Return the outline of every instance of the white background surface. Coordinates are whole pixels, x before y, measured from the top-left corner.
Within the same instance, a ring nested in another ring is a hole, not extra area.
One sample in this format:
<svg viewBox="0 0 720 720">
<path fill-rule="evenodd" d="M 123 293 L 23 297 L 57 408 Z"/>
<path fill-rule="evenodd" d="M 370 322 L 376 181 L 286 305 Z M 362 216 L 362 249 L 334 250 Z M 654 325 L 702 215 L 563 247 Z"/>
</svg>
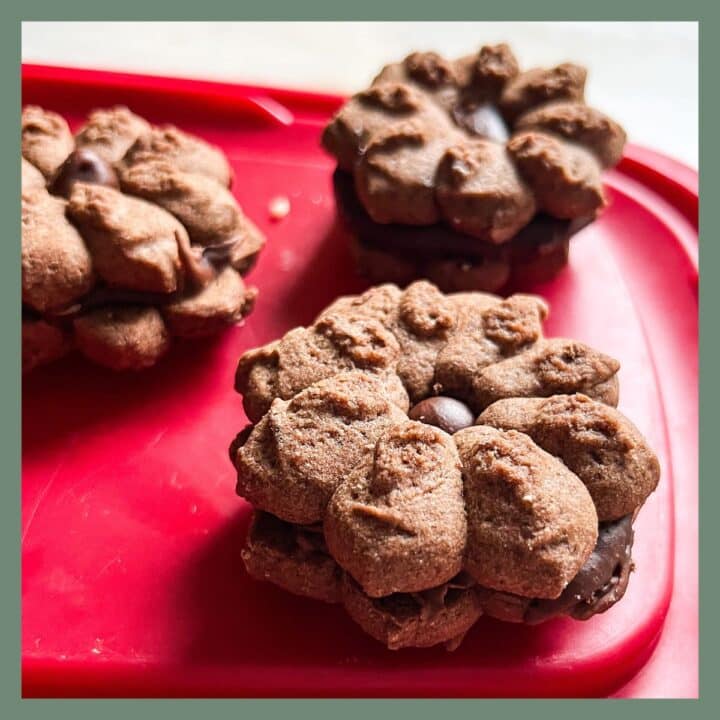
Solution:
<svg viewBox="0 0 720 720">
<path fill-rule="evenodd" d="M 505 41 L 512 45 L 522 67 L 553 65 L 569 59 L 589 67 L 586 100 L 621 122 L 634 142 L 658 149 L 697 168 L 698 162 L 698 32 L 696 23 L 333 23 L 280 23 L 24 23 L 22 30 L 22 61 L 131 71 L 351 93 L 364 87 L 385 62 L 398 60 L 414 49 L 435 49 L 451 58 L 475 51 L 483 44 Z"/>
</svg>

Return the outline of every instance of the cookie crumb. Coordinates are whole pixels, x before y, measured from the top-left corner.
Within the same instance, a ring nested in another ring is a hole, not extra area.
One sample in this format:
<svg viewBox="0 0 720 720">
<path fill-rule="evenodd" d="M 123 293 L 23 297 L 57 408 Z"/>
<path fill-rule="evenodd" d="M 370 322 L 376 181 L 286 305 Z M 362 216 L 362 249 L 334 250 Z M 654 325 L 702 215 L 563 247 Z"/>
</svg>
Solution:
<svg viewBox="0 0 720 720">
<path fill-rule="evenodd" d="M 289 213 L 291 208 L 289 199 L 285 196 L 277 196 L 270 201 L 268 209 L 271 219 L 277 221 L 286 217 Z"/>
</svg>

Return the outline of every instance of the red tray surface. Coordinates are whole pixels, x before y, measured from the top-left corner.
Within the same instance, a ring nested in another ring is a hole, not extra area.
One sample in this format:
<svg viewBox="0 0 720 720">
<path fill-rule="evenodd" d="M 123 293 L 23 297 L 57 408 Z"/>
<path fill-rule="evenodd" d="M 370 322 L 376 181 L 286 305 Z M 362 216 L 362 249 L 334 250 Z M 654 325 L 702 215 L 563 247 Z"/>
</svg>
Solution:
<svg viewBox="0 0 720 720">
<path fill-rule="evenodd" d="M 239 398 L 231 389 L 236 360 L 244 350 L 275 338 L 296 324 L 307 322 L 334 297 L 363 289 L 336 230 L 330 183 L 332 163 L 318 148 L 319 129 L 341 99 L 272 89 L 31 66 L 23 67 L 23 101 L 55 109 L 76 123 L 91 108 L 121 101 L 155 122 L 172 122 L 223 147 L 237 175 L 234 190 L 245 211 L 266 231 L 269 243 L 250 279 L 262 294 L 248 322 L 213 341 L 182 346 L 152 370 L 137 375 L 112 373 L 73 358 L 31 376 L 24 382 L 22 507 L 23 691 L 25 695 L 483 696 L 694 695 L 697 691 L 697 179 L 692 170 L 634 146 L 618 169 L 606 175 L 612 203 L 601 219 L 574 239 L 570 267 L 551 283 L 535 288 L 552 303 L 548 333 L 577 337 L 621 359 L 621 409 L 634 420 L 660 454 L 662 482 L 637 519 L 636 568 L 625 600 L 610 612 L 584 623 L 561 619 L 532 629 L 481 619 L 455 654 L 438 649 L 389 652 L 361 632 L 340 608 L 294 597 L 246 576 L 239 556 L 250 508 L 234 495 L 234 478 L 225 447 L 246 421 Z M 292 212 L 281 222 L 270 221 L 267 203 L 278 194 L 290 198 Z M 655 649 L 673 598 L 668 629 L 652 661 L 638 674 Z"/>
</svg>

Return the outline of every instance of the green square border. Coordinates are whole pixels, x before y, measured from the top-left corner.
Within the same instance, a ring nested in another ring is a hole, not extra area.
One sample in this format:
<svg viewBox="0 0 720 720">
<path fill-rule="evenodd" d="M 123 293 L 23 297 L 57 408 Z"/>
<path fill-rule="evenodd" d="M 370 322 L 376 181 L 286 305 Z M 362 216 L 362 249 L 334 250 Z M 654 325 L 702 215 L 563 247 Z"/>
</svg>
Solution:
<svg viewBox="0 0 720 720">
<path fill-rule="evenodd" d="M 0 325 L 12 340 L 3 343 L 0 378 L 0 407 L 4 429 L 0 436 L 5 482 L 0 485 L 3 541 L 0 545 L 0 564 L 11 579 L 0 584 L 0 709 L 5 718 L 30 717 L 79 718 L 100 712 L 106 717 L 124 717 L 129 713 L 155 717 L 195 718 L 199 712 L 210 716 L 241 715 L 309 717 L 331 716 L 362 717 L 375 712 L 435 719 L 439 713 L 466 717 L 475 712 L 556 717 L 566 711 L 589 718 L 608 715 L 607 703 L 613 703 L 611 712 L 649 718 L 675 717 L 679 709 L 690 716 L 717 716 L 720 712 L 716 674 L 720 622 L 711 610 L 701 615 L 700 664 L 701 699 L 684 701 L 490 700 L 20 700 L 20 448 L 21 444 L 20 303 L 19 243 L 8 240 L 20 237 L 18 163 L 2 164 L 3 186 L 14 191 L 0 194 L 7 239 L 0 244 L 0 296 Z M 25 20 L 404 20 L 610 20 L 699 21 L 700 77 L 701 184 L 710 188 L 717 187 L 720 143 L 713 130 L 719 126 L 718 82 L 714 74 L 720 66 L 717 16 L 720 3 L 700 0 L 640 2 L 636 0 L 608 0 L 593 5 L 565 0 L 525 0 L 488 6 L 474 0 L 396 2 L 364 0 L 360 6 L 346 6 L 336 0 L 267 0 L 263 3 L 232 0 L 205 0 L 200 4 L 179 0 L 163 7 L 148 0 L 129 0 L 103 7 L 97 0 L 31 1 L 5 0 L 0 10 L 0 76 L 6 100 L 1 107 L 3 158 L 19 158 L 20 70 L 20 23 Z M 716 441 L 713 422 L 720 399 L 720 381 L 712 371 L 720 364 L 720 347 L 716 320 L 709 315 L 720 305 L 720 286 L 712 282 L 700 282 L 700 447 L 701 509 L 700 526 L 701 598 L 710 605 L 718 593 L 717 561 L 702 550 L 717 545 L 719 531 L 711 515 L 720 502 L 720 486 L 713 474 L 715 461 L 709 450 Z M 712 276 L 720 265 L 720 242 L 700 243 L 701 266 Z M 700 205 L 700 227 L 704 235 L 720 229 L 716 202 Z"/>
</svg>

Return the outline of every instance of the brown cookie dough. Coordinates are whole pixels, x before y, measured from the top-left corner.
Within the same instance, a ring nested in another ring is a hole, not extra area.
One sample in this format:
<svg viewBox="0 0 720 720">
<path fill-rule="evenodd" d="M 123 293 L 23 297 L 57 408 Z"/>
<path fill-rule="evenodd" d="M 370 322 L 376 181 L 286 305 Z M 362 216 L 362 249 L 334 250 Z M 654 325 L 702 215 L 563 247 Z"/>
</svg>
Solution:
<svg viewBox="0 0 720 720">
<path fill-rule="evenodd" d="M 501 400 L 488 407 L 478 418 L 478 423 L 508 430 L 517 430 L 530 436 L 540 447 L 557 456 L 582 480 L 591 494 L 601 521 L 615 520 L 631 513 L 642 505 L 658 484 L 660 472 L 657 458 L 635 426 L 616 409 L 577 393 L 577 395 L 555 395 L 549 398 L 517 398 Z"/>
<path fill-rule="evenodd" d="M 430 393 L 434 379 L 434 371 L 436 356 L 445 343 L 456 323 L 456 309 L 450 299 L 443 296 L 436 287 L 427 282 L 419 281 L 407 287 L 399 298 L 397 308 L 397 318 L 391 318 L 388 326 L 400 343 L 401 352 L 396 369 L 398 376 L 408 391 L 410 399 L 414 402 Z"/>
<path fill-rule="evenodd" d="M 238 472 L 237 491 L 257 507 L 292 523 L 309 524 L 321 521 L 332 494 L 348 472 L 360 461 L 385 430 L 405 419 L 405 414 L 389 399 L 381 381 L 366 373 L 355 371 L 335 375 L 319 382 L 300 392 L 289 401 L 277 399 L 250 434 L 245 444 L 237 450 L 235 464 Z"/>
<path fill-rule="evenodd" d="M 244 217 L 237 202 L 229 190 L 214 178 L 194 172 L 185 172 L 166 162 L 152 161 L 133 165 L 121 174 L 121 185 L 124 192 L 152 202 L 174 215 L 186 229 L 193 244 L 211 246 L 232 242 L 242 229 Z"/>
<path fill-rule="evenodd" d="M 347 170 L 352 170 L 356 160 L 376 133 L 384 131 L 390 120 L 398 120 L 417 119 L 421 125 L 428 128 L 435 127 L 437 134 L 452 130 L 451 123 L 444 113 L 420 92 L 407 85 L 389 82 L 375 85 L 364 91 L 353 96 L 341 109 L 324 131 L 322 137 L 323 147 L 337 157 L 340 166 Z"/>
<path fill-rule="evenodd" d="M 321 527 L 316 525 L 303 526 L 287 523 L 268 513 L 256 511 L 253 515 L 246 544 L 242 551 L 242 559 L 249 574 L 257 579 L 271 582 L 294 594 L 332 603 L 340 602 L 341 596 L 342 571 L 327 551 Z"/>
<path fill-rule="evenodd" d="M 352 575 L 369 597 L 380 597 L 399 592 L 415 592 L 447 582 L 461 570 L 467 532 L 463 502 L 460 463 L 456 448 L 450 437 L 440 430 L 419 422 L 406 422 L 387 431 L 376 443 L 372 455 L 350 472 L 335 492 L 325 514 L 324 529 L 331 554 L 342 567 Z"/>
<path fill-rule="evenodd" d="M 456 61 L 456 70 L 462 90 L 461 103 L 463 109 L 490 102 L 496 103 L 504 87 L 519 74 L 519 66 L 517 60 L 508 45 L 504 43 L 483 46 L 477 54 L 467 56 Z"/>
<path fill-rule="evenodd" d="M 409 121 L 392 127 L 388 132 L 375 134 L 367 145 L 363 154 L 358 161 L 355 176 L 355 186 L 359 197 L 373 221 L 380 223 L 403 223 L 413 225 L 427 225 L 439 221 L 439 212 L 435 198 L 435 176 L 439 160 L 445 152 L 451 139 L 445 135 L 435 136 L 434 131 L 417 122 Z"/>
<path fill-rule="evenodd" d="M 23 192 L 26 191 L 46 188 L 46 182 L 44 177 L 40 171 L 23 157 L 21 157 L 21 188 Z"/>
<path fill-rule="evenodd" d="M 593 156 L 581 147 L 562 142 L 553 137 L 538 132 L 522 132 L 516 134 L 508 144 L 508 150 L 520 173 L 533 190 L 539 207 L 554 217 L 571 219 L 595 215 L 604 205 L 605 201 L 599 167 Z"/>
<path fill-rule="evenodd" d="M 543 337 L 542 324 L 548 313 L 547 305 L 538 297 L 518 294 L 504 300 L 495 299 L 491 302 L 485 295 L 468 301 L 462 294 L 457 301 L 459 308 L 456 328 L 437 356 L 434 375 L 434 389 L 439 393 L 448 394 L 463 400 L 476 407 L 478 403 L 475 385 L 477 376 L 485 368 L 518 354 L 534 345 Z"/>
<path fill-rule="evenodd" d="M 140 136 L 127 151 L 120 163 L 125 167 L 131 167 L 137 164 L 152 161 L 163 161 L 173 165 L 176 169 L 213 178 L 225 187 L 229 187 L 232 179 L 232 172 L 226 158 L 222 152 L 199 138 L 190 135 L 171 125 L 155 127 Z"/>
<path fill-rule="evenodd" d="M 27 106 L 22 110 L 21 125 L 21 152 L 23 157 L 41 172 L 46 179 L 50 179 L 60 165 L 74 148 L 73 138 L 67 122 L 59 115 L 36 106 Z"/>
<path fill-rule="evenodd" d="M 178 237 L 186 234 L 184 227 L 168 213 L 156 205 L 131 197 L 111 188 L 78 182 L 73 188 L 68 205 L 68 217 L 79 229 L 89 246 L 96 271 L 109 286 L 141 291 L 164 293 L 174 292 L 183 285 L 182 267 L 178 250 Z"/>
<path fill-rule="evenodd" d="M 605 612 L 624 596 L 633 566 L 631 552 L 633 540 L 632 517 L 627 516 L 619 520 L 600 524 L 596 546 L 584 565 L 556 599 L 528 598 L 477 586 L 476 592 L 484 614 L 508 622 L 521 622 L 534 625 L 562 615 L 567 615 L 579 620 L 585 620 L 594 615 Z"/>
<path fill-rule="evenodd" d="M 373 87 L 380 86 L 389 83 L 399 83 L 407 85 L 414 85 L 421 91 L 427 94 L 436 103 L 446 110 L 450 110 L 457 103 L 458 89 L 458 77 L 456 69 L 453 64 L 435 52 L 413 52 L 400 62 L 387 65 L 380 72 L 373 81 Z"/>
<path fill-rule="evenodd" d="M 68 353 L 72 347 L 71 335 L 61 327 L 47 322 L 41 319 L 23 317 L 21 329 L 22 335 L 22 372 L 26 373 L 38 366 L 59 359 Z"/>
<path fill-rule="evenodd" d="M 462 462 L 468 529 L 466 569 L 481 586 L 529 597 L 556 598 L 584 564 L 596 544 L 598 520 L 591 496 L 580 480 L 558 459 L 539 448 L 527 435 L 514 431 L 502 432 L 484 425 L 459 431 L 454 437 Z"/>
<path fill-rule="evenodd" d="M 243 395 L 243 406 L 248 419 L 252 422 L 258 422 L 267 411 L 275 398 L 281 397 L 278 385 L 279 377 L 279 361 L 278 348 L 281 341 L 275 341 L 262 347 L 246 351 L 240 359 L 236 370 L 234 384 L 235 390 Z"/>
<path fill-rule="evenodd" d="M 535 68 L 518 74 L 504 86 L 499 104 L 505 118 L 510 122 L 516 121 L 518 117 L 530 109 L 552 101 L 567 100 L 578 102 L 583 101 L 585 84 L 587 73 L 585 68 L 572 63 L 563 63 L 551 69 Z"/>
<path fill-rule="evenodd" d="M 296 328 L 277 341 L 244 354 L 235 380 L 252 423 L 233 439 L 228 453 L 237 473 L 237 492 L 257 509 L 278 517 L 264 542 L 274 550 L 257 549 L 252 533 L 245 554 L 250 572 L 297 593 L 329 598 L 339 573 L 344 574 L 340 601 L 365 631 L 391 648 L 426 646 L 449 641 L 454 648 L 481 612 L 502 619 L 533 624 L 562 614 L 581 619 L 606 610 L 623 596 L 631 567 L 632 519 L 658 482 L 658 460 L 635 427 L 609 404 L 617 403 L 617 361 L 576 341 L 543 338 L 542 325 L 549 308 L 539 297 L 517 294 L 506 299 L 483 293 L 444 294 L 428 282 L 417 281 L 404 290 L 384 284 L 359 295 L 337 298 L 309 328 Z M 314 525 L 313 564 L 295 545 L 309 530 L 291 525 Z"/>
<path fill-rule="evenodd" d="M 341 315 L 361 318 L 360 322 L 377 321 L 392 334 L 398 343 L 399 353 L 394 368 L 398 377 L 406 388 L 412 402 L 430 393 L 434 375 L 434 363 L 438 350 L 444 343 L 455 322 L 455 310 L 450 299 L 445 297 L 431 283 L 419 281 L 409 286 L 401 293 L 396 286 L 386 285 L 371 289 L 358 297 L 340 298 L 321 314 L 318 320 L 331 315 Z"/>
<path fill-rule="evenodd" d="M 438 587 L 411 594 L 400 593 L 381 598 L 369 598 L 351 578 L 346 576 L 342 586 L 343 603 L 350 617 L 362 627 L 364 631 L 393 650 L 409 647 L 430 647 L 444 642 L 448 650 L 456 649 L 466 634 L 482 613 L 479 601 L 472 587 L 466 587 L 464 578 L 459 578 L 457 582 L 450 581 Z"/>
<path fill-rule="evenodd" d="M 535 213 L 536 207 L 533 195 L 523 182 L 503 146 L 488 140 L 476 140 L 448 149 L 440 161 L 437 174 L 437 201 L 445 221 L 458 231 L 498 244 L 508 240 L 527 224 Z"/>
<path fill-rule="evenodd" d="M 582 393 L 608 405 L 618 405 L 618 388 L 616 374 L 619 368 L 617 361 L 577 341 L 559 338 L 554 338 L 535 343 L 532 348 L 518 355 L 485 367 L 473 379 L 473 399 L 477 408 L 483 408 L 500 399 L 515 397 L 545 397 L 558 394 Z"/>
<path fill-rule="evenodd" d="M 478 53 L 450 62 L 435 52 L 414 52 L 400 62 L 385 66 L 367 91 L 356 94 L 341 108 L 324 130 L 321 143 L 339 163 L 333 181 L 338 207 L 360 271 L 374 282 L 394 282 L 404 285 L 421 276 L 432 280 L 446 290 L 481 289 L 494 291 L 512 282 L 514 287 L 551 278 L 567 263 L 568 238 L 596 217 L 605 204 L 600 176 L 601 164 L 609 167 L 620 160 L 625 137 L 620 126 L 583 104 L 585 69 L 571 63 L 521 72 L 507 44 L 482 47 Z"/>
<path fill-rule="evenodd" d="M 572 102 L 560 102 L 542 106 L 523 115 L 517 120 L 517 128 L 521 130 L 530 129 L 550 133 L 585 147 L 597 157 L 604 167 L 612 167 L 620 161 L 627 134 L 620 125 L 599 111 L 586 105 Z"/>
<path fill-rule="evenodd" d="M 151 126 L 142 118 L 131 112 L 126 106 L 116 106 L 111 108 L 96 110 L 90 113 L 86 122 L 75 136 L 75 146 L 80 149 L 90 149 L 106 162 L 113 164 L 119 162 L 128 150 L 140 136 L 151 131 Z"/>
<path fill-rule="evenodd" d="M 396 338 L 380 322 L 350 314 L 333 313 L 320 318 L 311 328 L 298 328 L 289 332 L 278 342 L 260 352 L 253 351 L 243 356 L 238 366 L 235 383 L 237 389 L 250 399 L 244 406 L 249 418 L 254 421 L 264 414 L 275 397 L 290 398 L 313 383 L 345 371 L 357 368 L 376 374 L 381 378 L 396 366 L 400 351 Z M 407 395 L 399 382 L 387 378 L 386 390 L 399 406 L 407 408 Z"/>
<path fill-rule="evenodd" d="M 158 310 L 153 307 L 118 306 L 113 308 L 101 308 L 79 316 L 73 322 L 76 343 L 81 352 L 97 363 L 116 370 L 139 370 L 153 365 L 169 349 L 169 336 Z"/>
<path fill-rule="evenodd" d="M 22 301 L 36 311 L 57 310 L 71 304 L 90 290 L 94 282 L 93 260 L 81 236 L 65 217 L 66 202 L 50 195 L 44 188 L 23 191 L 21 201 L 22 246 L 21 250 L 22 292 Z"/>
<path fill-rule="evenodd" d="M 34 322 L 24 334 L 25 371 L 49 361 L 74 346 L 95 360 L 115 369 L 148 366 L 165 352 L 170 336 L 205 337 L 241 321 L 252 309 L 258 290 L 246 286 L 241 276 L 250 270 L 265 242 L 262 233 L 244 214 L 228 188 L 231 170 L 222 152 L 199 139 L 170 126 L 156 128 L 123 106 L 93 111 L 73 139 L 64 119 L 32 105 L 23 111 L 22 203 L 23 316 Z M 117 318 L 117 328 L 108 327 Z"/>
<path fill-rule="evenodd" d="M 179 337 L 200 337 L 213 334 L 225 327 L 236 323 L 249 314 L 252 309 L 257 293 L 256 288 L 247 288 L 240 275 L 231 267 L 226 267 L 206 286 L 193 295 L 189 295 L 162 306 L 162 313 L 171 333 Z"/>
</svg>

